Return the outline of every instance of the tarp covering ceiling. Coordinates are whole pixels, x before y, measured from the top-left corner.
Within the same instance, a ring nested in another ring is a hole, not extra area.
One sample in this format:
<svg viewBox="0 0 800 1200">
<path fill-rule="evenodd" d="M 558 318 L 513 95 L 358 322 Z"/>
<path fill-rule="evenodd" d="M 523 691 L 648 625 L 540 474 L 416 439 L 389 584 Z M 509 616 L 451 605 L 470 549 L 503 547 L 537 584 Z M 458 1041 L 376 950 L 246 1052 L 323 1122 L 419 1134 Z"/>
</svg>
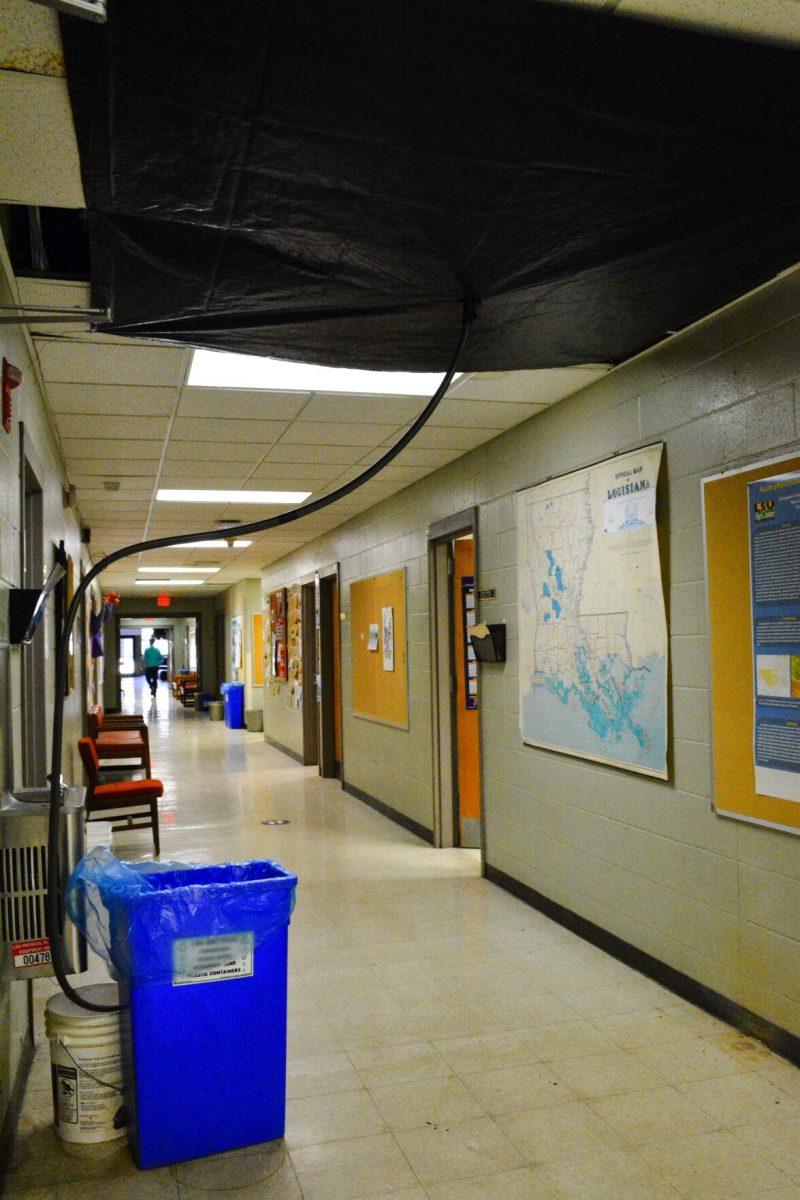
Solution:
<svg viewBox="0 0 800 1200">
<path fill-rule="evenodd" d="M 800 53 L 527 0 L 200 0 L 111 0 L 106 26 L 61 18 L 90 222 L 94 303 L 111 305 L 114 331 L 300 360 L 379 369 L 442 370 L 453 350 L 465 295 L 480 300 L 479 316 L 461 367 L 470 370 L 537 368 L 623 360 L 800 260 Z"/>
</svg>

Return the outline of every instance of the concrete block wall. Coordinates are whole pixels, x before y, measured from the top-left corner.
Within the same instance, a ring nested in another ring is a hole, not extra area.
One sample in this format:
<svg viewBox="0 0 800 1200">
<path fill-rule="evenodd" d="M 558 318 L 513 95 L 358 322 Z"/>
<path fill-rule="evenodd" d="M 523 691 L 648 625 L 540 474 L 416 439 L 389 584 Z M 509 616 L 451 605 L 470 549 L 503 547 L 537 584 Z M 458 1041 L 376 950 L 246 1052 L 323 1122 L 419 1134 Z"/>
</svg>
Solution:
<svg viewBox="0 0 800 1200">
<path fill-rule="evenodd" d="M 342 626 L 344 779 L 431 829 L 433 812 L 426 533 L 428 525 L 474 504 L 479 512 L 479 587 L 496 589 L 495 600 L 482 604 L 481 617 L 508 625 L 508 663 L 481 668 L 481 711 L 487 863 L 782 1027 L 800 1035 L 800 837 L 719 817 L 713 812 L 709 709 L 709 663 L 701 514 L 701 479 L 722 469 L 798 449 L 800 389 L 800 272 L 794 272 L 406 489 L 264 571 L 263 591 L 286 584 L 333 560 L 341 563 L 341 609 L 348 614 L 350 580 L 404 565 L 408 574 L 410 730 L 394 731 L 352 716 L 348 620 Z M 670 631 L 670 777 L 667 783 L 522 745 L 518 721 L 518 637 L 516 617 L 516 490 L 651 440 L 666 443 L 659 498 L 664 580 Z M 300 713 L 281 716 L 301 745 Z M 273 697 L 265 691 L 265 728 L 270 729 Z"/>
<path fill-rule="evenodd" d="M 75 581 L 79 580 L 81 562 L 87 563 L 80 540 L 80 525 L 75 511 L 63 506 L 62 489 L 66 481 L 54 433 L 40 393 L 27 343 L 19 326 L 0 326 L 0 353 L 23 371 L 23 383 L 12 393 L 14 414 L 10 434 L 0 427 L 0 591 L 21 586 L 20 422 L 24 423 L 26 446 L 43 492 L 43 526 L 44 560 L 47 569 L 52 565 L 54 545 L 63 540 L 67 553 L 73 557 Z M 7 603 L 4 593 L 0 601 L 0 790 L 22 785 L 22 697 L 20 648 L 8 646 Z M 27 984 L 11 981 L 6 956 L 0 963 L 0 1120 L 2 1124 L 27 1037 Z M 82 777 L 75 744 L 82 730 L 84 703 L 81 665 L 85 647 L 80 627 L 75 631 L 75 685 L 65 703 L 62 769 L 66 780 L 80 782 Z M 55 629 L 52 600 L 36 636 L 45 641 L 45 679 L 48 744 L 54 694 Z M 0 238 L 0 305 L 19 303 L 15 284 Z"/>
</svg>

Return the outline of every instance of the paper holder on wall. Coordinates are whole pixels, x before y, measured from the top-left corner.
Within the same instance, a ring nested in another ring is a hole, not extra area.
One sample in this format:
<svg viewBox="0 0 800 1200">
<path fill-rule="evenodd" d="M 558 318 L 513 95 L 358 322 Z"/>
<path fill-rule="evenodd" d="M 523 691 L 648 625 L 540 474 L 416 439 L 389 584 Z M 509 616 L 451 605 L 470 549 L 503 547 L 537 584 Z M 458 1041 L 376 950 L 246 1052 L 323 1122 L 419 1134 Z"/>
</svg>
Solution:
<svg viewBox="0 0 800 1200">
<path fill-rule="evenodd" d="M 467 631 L 477 660 L 481 662 L 506 662 L 506 624 L 479 624 L 473 626 L 469 626 Z"/>
</svg>

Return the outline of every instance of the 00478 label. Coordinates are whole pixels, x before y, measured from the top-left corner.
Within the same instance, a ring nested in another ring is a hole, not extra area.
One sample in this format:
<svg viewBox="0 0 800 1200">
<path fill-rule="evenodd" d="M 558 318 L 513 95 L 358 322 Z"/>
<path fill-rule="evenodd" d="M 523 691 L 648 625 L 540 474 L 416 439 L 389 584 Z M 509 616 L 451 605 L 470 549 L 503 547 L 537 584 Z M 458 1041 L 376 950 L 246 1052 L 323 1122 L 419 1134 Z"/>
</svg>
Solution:
<svg viewBox="0 0 800 1200">
<path fill-rule="evenodd" d="M 173 986 L 198 984 L 252 976 L 253 964 L 254 937 L 252 931 L 247 933 L 180 939 L 176 939 L 173 945 Z"/>
<path fill-rule="evenodd" d="M 12 962 L 14 969 L 46 965 L 50 964 L 52 960 L 49 939 L 45 938 L 31 941 L 13 943 L 11 947 Z"/>
</svg>

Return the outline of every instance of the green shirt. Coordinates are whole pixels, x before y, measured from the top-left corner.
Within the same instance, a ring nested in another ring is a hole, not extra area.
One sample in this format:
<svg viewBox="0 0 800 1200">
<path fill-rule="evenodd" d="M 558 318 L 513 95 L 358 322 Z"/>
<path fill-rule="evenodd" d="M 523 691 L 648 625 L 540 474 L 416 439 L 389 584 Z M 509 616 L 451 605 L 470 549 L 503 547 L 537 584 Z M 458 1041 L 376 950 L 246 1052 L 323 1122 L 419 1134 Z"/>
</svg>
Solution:
<svg viewBox="0 0 800 1200">
<path fill-rule="evenodd" d="M 163 656 L 159 650 L 154 646 L 148 646 L 145 650 L 143 656 L 144 667 L 153 667 L 161 665 Z"/>
</svg>

